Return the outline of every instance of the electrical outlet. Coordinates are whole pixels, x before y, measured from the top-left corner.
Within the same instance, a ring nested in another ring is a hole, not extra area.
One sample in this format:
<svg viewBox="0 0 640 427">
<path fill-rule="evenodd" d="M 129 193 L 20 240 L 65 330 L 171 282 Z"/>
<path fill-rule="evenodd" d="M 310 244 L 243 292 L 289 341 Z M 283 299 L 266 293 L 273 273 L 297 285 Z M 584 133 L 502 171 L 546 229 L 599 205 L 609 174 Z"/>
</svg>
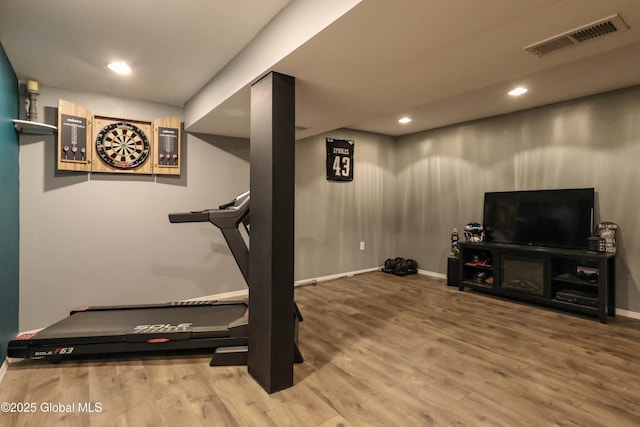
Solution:
<svg viewBox="0 0 640 427">
<path fill-rule="evenodd" d="M 366 242 L 362 241 L 360 243 L 360 250 L 363 251 L 365 250 L 365 243 Z"/>
</svg>

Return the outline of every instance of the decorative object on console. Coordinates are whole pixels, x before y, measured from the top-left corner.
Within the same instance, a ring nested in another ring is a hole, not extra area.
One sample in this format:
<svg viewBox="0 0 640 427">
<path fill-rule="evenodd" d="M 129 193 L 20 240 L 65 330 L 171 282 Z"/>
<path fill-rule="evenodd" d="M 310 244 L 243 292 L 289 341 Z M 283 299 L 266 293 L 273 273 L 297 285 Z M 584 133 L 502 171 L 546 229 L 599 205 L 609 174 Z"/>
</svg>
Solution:
<svg viewBox="0 0 640 427">
<path fill-rule="evenodd" d="M 616 232 L 618 225 L 612 222 L 602 222 L 598 224 L 596 232 L 598 236 L 602 239 L 599 243 L 600 243 L 599 251 L 605 252 L 609 252 L 616 253 Z"/>
<path fill-rule="evenodd" d="M 590 237 L 587 240 L 587 248 L 589 251 L 596 252 L 605 252 L 605 250 L 604 239 L 599 236 L 595 235 Z"/>
<path fill-rule="evenodd" d="M 457 227 L 452 229 L 451 240 L 451 249 L 450 256 L 454 256 L 455 257 L 459 256 L 459 235 Z"/>
<path fill-rule="evenodd" d="M 483 228 L 481 224 L 477 222 L 471 222 L 466 224 L 464 230 L 464 235 L 467 242 L 480 242 L 484 241 L 484 232 Z"/>
</svg>

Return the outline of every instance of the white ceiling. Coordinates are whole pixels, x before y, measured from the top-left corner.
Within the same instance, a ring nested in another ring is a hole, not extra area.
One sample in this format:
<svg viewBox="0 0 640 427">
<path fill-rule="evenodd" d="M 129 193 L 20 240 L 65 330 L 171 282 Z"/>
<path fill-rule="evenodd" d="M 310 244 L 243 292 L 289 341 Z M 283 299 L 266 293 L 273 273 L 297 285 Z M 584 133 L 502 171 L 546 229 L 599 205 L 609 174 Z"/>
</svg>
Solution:
<svg viewBox="0 0 640 427">
<path fill-rule="evenodd" d="M 244 137 L 249 137 L 250 84 L 270 69 L 296 77 L 296 121 L 298 138 L 346 127 L 396 136 L 446 125 L 496 115 L 640 84 L 640 0 L 363 0 L 332 23 L 284 54 L 277 49 L 301 32 L 292 19 L 279 19 L 289 11 L 314 3 L 317 8 L 339 8 L 340 0 L 149 0 L 94 2 L 63 0 L 0 0 L 0 41 L 20 79 L 34 79 L 45 85 L 185 106 L 186 114 L 195 103 L 207 107 L 186 124 L 189 131 Z M 618 13 L 630 28 L 538 59 L 521 48 L 533 43 Z M 232 87 L 228 83 L 240 56 L 270 56 Z M 104 66 L 112 57 L 126 59 L 135 69 L 126 80 L 109 74 Z M 507 97 L 506 91 L 521 83 L 529 88 L 529 93 L 519 98 Z M 277 26 L 289 39 L 269 38 L 267 32 Z M 414 119 L 409 125 L 400 125 L 396 120 L 406 114 Z M 209 92 L 219 96 L 207 105 Z"/>
<path fill-rule="evenodd" d="M 103 1 L 69 0 L 0 0 L 0 40 L 19 78 L 24 80 L 33 79 L 44 85 L 151 101 L 181 106 L 196 93 L 258 33 L 290 0 L 113 0 Z M 135 71 L 125 78 L 111 73 L 105 65 L 112 60 L 126 60 Z"/>
</svg>

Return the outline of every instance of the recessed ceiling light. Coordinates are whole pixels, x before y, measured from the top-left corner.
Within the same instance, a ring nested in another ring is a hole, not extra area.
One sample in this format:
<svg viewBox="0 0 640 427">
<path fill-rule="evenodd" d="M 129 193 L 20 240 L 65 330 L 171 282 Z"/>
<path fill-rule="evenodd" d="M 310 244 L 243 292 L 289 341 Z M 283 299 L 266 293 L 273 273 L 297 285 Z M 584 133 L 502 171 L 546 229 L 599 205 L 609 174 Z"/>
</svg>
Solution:
<svg viewBox="0 0 640 427">
<path fill-rule="evenodd" d="M 518 87 L 508 92 L 508 95 L 513 96 L 518 96 L 528 92 L 528 89 L 527 89 L 523 87 Z"/>
<path fill-rule="evenodd" d="M 114 62 L 107 64 L 108 68 L 115 72 L 119 74 L 128 74 L 132 72 L 131 68 L 127 63 L 122 61 L 117 61 L 119 62 Z"/>
<path fill-rule="evenodd" d="M 398 120 L 398 122 L 402 124 L 406 124 L 411 122 L 412 120 L 412 119 L 408 117 L 404 117 Z"/>
</svg>

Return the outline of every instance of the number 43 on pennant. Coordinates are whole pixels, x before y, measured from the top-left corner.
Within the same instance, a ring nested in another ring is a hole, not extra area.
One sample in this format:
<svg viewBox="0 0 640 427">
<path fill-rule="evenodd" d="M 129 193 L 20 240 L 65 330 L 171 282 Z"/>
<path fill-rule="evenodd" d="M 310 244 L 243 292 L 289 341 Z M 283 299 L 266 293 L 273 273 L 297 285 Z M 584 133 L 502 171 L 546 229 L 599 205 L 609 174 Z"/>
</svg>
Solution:
<svg viewBox="0 0 640 427">
<path fill-rule="evenodd" d="M 326 138 L 327 155 L 326 162 L 327 180 L 338 181 L 353 181 L 353 171 L 354 141 L 350 140 L 341 140 L 330 138 Z"/>
</svg>

